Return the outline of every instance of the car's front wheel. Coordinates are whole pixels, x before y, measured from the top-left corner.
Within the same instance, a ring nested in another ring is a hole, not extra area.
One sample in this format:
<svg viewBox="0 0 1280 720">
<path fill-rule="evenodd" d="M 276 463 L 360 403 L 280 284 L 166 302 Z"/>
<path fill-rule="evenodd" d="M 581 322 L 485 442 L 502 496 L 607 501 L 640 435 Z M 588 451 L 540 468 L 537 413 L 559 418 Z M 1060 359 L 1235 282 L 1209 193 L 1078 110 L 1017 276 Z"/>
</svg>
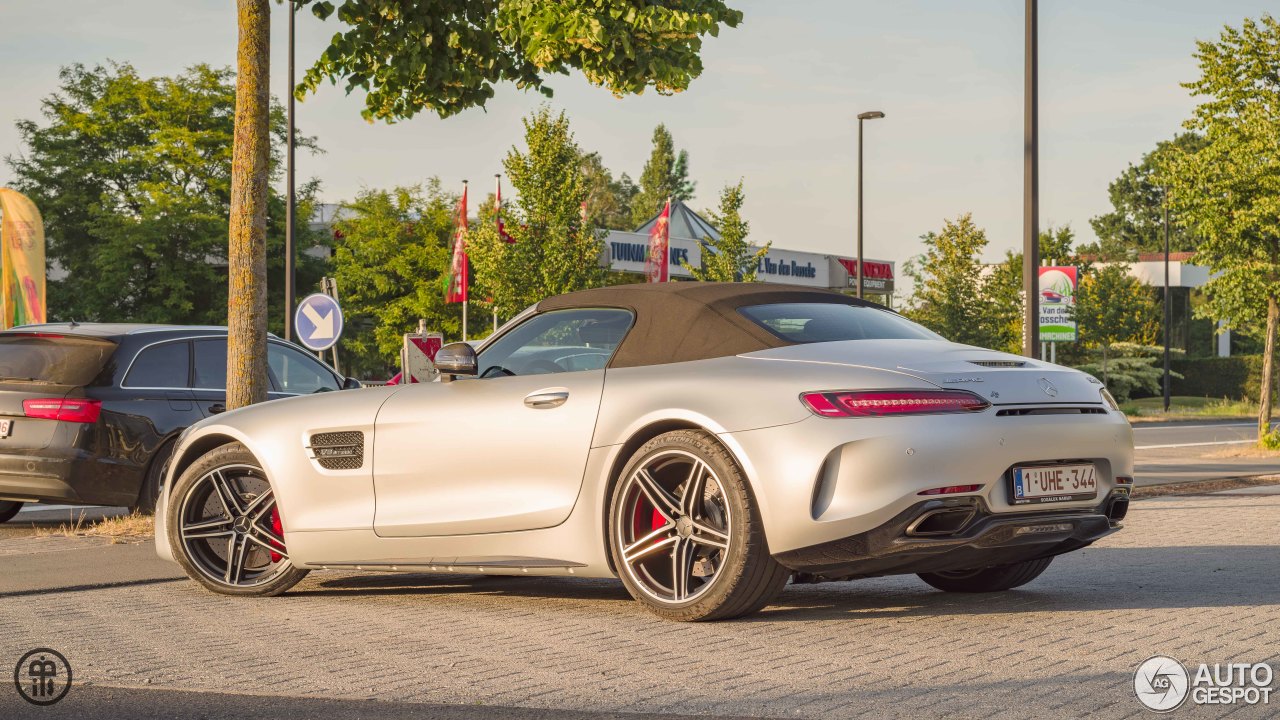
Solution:
<svg viewBox="0 0 1280 720">
<path fill-rule="evenodd" d="M 982 593 L 1004 591 L 1027 584 L 1039 576 L 1050 564 L 1053 558 L 1047 557 L 1012 564 L 973 570 L 931 573 L 922 573 L 918 576 L 932 587 L 949 592 Z"/>
<path fill-rule="evenodd" d="M 285 592 L 308 573 L 291 565 L 273 489 L 256 458 L 242 444 L 234 443 L 211 450 L 185 470 L 174 484 L 167 509 L 167 518 L 173 554 L 188 575 L 212 591 L 230 595 L 272 596 Z"/>
<path fill-rule="evenodd" d="M 712 436 L 700 431 L 681 430 L 660 435 L 638 449 L 622 473 L 610 504 L 610 547 L 615 567 L 631 595 L 654 613 L 670 620 L 689 621 L 724 619 L 745 615 L 761 609 L 781 591 L 791 574 L 769 554 L 762 523 L 745 478 L 732 457 Z"/>
<path fill-rule="evenodd" d="M 16 516 L 19 511 L 23 506 L 23 502 L 0 502 L 0 523 L 4 523 Z"/>
</svg>

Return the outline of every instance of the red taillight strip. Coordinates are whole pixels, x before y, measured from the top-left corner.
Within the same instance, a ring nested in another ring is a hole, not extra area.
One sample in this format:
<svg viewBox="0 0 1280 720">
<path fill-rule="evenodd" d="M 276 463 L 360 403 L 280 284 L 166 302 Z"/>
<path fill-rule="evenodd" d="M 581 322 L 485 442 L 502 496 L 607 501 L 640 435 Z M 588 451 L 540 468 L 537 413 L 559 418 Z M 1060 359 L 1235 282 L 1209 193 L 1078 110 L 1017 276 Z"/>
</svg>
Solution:
<svg viewBox="0 0 1280 720">
<path fill-rule="evenodd" d="M 833 391 L 805 393 L 801 395 L 802 402 L 813 412 L 822 417 L 875 417 L 899 415 L 969 412 L 977 412 L 990 408 L 990 403 L 974 393 L 960 390 L 877 390 L 873 391 Z"/>
<path fill-rule="evenodd" d="M 23 401 L 23 409 L 25 417 L 83 423 L 93 423 L 97 421 L 100 415 L 101 407 L 101 401 L 92 399 L 75 399 L 43 398 L 41 399 L 27 399 Z"/>
<path fill-rule="evenodd" d="M 982 485 L 974 484 L 969 485 L 955 485 L 936 488 L 920 491 L 918 495 L 926 496 L 976 492 L 981 489 Z"/>
</svg>

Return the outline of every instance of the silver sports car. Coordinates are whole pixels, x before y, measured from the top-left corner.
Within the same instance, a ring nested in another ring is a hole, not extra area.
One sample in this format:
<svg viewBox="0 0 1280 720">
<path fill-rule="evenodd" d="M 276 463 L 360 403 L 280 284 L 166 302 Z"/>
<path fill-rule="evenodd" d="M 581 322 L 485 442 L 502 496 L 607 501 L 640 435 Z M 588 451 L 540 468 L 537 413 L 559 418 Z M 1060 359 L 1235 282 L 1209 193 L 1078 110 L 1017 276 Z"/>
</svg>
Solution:
<svg viewBox="0 0 1280 720">
<path fill-rule="evenodd" d="M 619 577 L 634 598 L 659 616 L 676 620 L 721 619 L 752 613 L 769 603 L 787 584 L 913 573 L 938 589 L 961 592 L 1001 591 L 1027 583 L 1044 571 L 1054 556 L 1081 548 L 1121 527 L 1132 483 L 1132 435 L 1125 417 L 1095 377 L 1061 366 L 952 343 L 888 310 L 831 292 L 749 284 L 670 283 L 596 289 L 550 298 L 523 312 L 481 345 L 449 344 L 436 357 L 441 381 L 281 400 L 212 417 L 184 433 L 170 463 L 157 517 L 157 550 L 213 592 L 243 595 L 282 594 L 312 569 Z"/>
</svg>

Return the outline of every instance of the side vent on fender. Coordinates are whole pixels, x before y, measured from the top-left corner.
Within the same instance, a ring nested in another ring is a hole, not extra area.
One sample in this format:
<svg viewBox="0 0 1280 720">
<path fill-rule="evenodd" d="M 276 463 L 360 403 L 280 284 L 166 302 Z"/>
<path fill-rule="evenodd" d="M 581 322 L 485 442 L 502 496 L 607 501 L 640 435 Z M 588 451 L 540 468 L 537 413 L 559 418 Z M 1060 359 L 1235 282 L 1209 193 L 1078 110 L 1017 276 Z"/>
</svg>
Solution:
<svg viewBox="0 0 1280 720">
<path fill-rule="evenodd" d="M 362 432 L 342 432 L 320 433 L 312 435 L 307 449 L 311 451 L 313 459 L 324 469 L 337 470 L 350 470 L 362 468 L 364 449 L 364 437 Z"/>
</svg>

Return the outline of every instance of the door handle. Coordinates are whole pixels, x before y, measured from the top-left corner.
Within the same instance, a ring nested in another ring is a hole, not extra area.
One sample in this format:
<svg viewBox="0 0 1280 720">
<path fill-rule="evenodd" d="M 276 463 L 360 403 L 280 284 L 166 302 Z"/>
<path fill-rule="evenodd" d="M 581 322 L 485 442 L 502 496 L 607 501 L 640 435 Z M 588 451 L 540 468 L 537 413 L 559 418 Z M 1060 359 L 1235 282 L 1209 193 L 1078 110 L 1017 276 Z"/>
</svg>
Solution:
<svg viewBox="0 0 1280 720">
<path fill-rule="evenodd" d="M 545 390 L 536 392 L 529 395 L 524 399 L 524 404 L 530 408 L 541 409 L 548 409 L 557 407 L 564 404 L 567 400 L 569 396 L 568 390 L 558 389 L 556 390 Z"/>
<path fill-rule="evenodd" d="M 210 413 L 215 414 L 219 414 L 226 411 L 225 404 L 221 403 L 214 403 L 207 408 Z"/>
</svg>

